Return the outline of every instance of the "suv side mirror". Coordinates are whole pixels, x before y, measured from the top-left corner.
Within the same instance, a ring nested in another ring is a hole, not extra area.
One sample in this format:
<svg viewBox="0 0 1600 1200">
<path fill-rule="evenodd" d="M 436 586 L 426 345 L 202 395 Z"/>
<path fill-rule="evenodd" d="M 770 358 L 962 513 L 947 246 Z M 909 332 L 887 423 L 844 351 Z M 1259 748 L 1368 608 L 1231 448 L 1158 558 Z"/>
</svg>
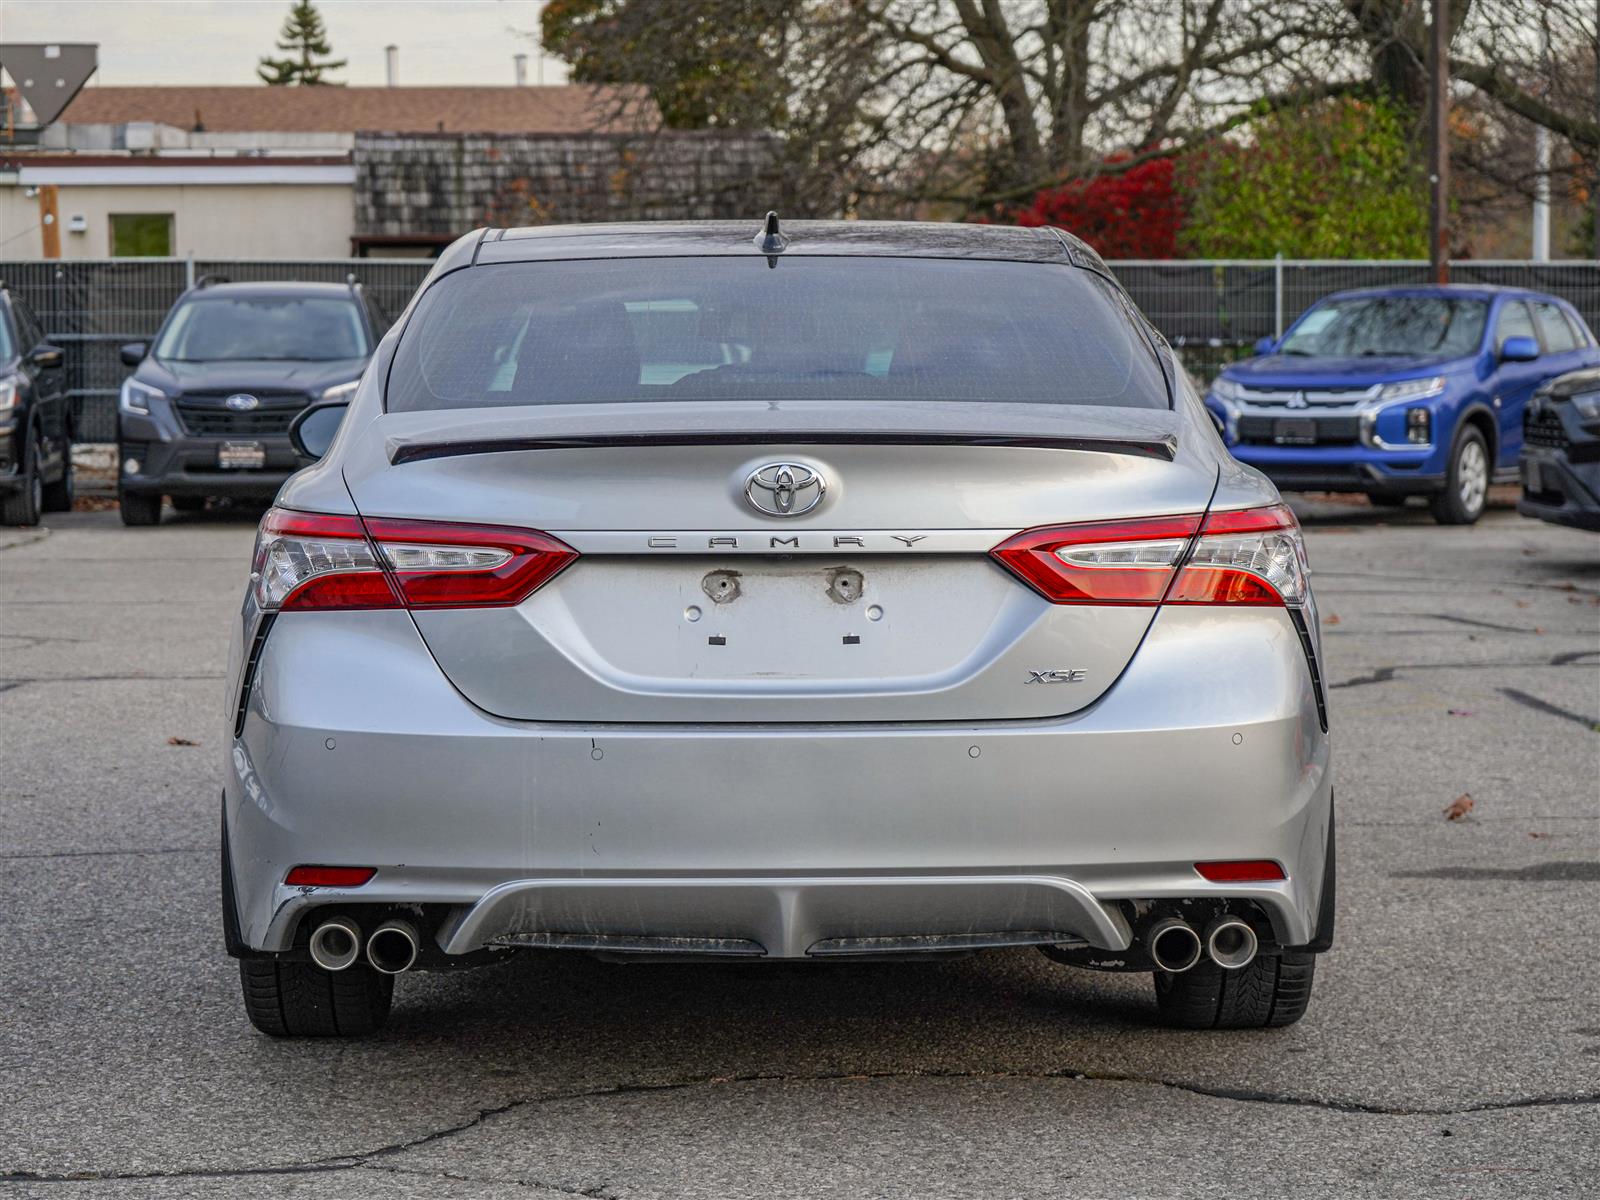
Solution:
<svg viewBox="0 0 1600 1200">
<path fill-rule="evenodd" d="M 1270 355 L 1276 350 L 1278 342 L 1275 337 L 1264 337 L 1257 340 L 1254 344 L 1254 353 L 1261 356 Z"/>
<path fill-rule="evenodd" d="M 121 345 L 119 353 L 122 364 L 131 367 L 137 367 L 145 358 L 148 348 L 146 342 L 132 342 Z"/>
<path fill-rule="evenodd" d="M 64 355 L 61 348 L 46 344 L 37 347 L 30 356 L 33 365 L 43 369 L 58 369 L 62 367 L 64 362 Z"/>
<path fill-rule="evenodd" d="M 331 446 L 341 424 L 348 406 L 346 400 L 312 404 L 300 412 L 291 422 L 288 433 L 292 446 L 299 455 L 311 461 L 319 460 Z"/>
<path fill-rule="evenodd" d="M 1500 354 L 1501 361 L 1532 361 L 1540 357 L 1540 348 L 1535 338 L 1524 336 L 1513 336 L 1505 340 L 1501 347 Z"/>
</svg>

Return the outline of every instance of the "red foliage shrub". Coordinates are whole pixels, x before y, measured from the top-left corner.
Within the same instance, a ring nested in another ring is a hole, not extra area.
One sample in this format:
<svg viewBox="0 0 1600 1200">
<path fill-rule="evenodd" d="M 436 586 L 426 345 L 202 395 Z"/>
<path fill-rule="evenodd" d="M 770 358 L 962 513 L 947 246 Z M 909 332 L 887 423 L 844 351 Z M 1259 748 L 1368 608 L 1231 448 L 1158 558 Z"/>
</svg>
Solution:
<svg viewBox="0 0 1600 1200">
<path fill-rule="evenodd" d="M 1028 208 L 1011 211 L 1009 218 L 1022 226 L 1056 225 L 1086 240 L 1104 259 L 1159 259 L 1181 257 L 1177 237 L 1184 215 L 1181 199 L 1174 187 L 1174 161 L 1164 156 L 1121 171 L 1113 171 L 1072 181 L 1060 187 L 1038 192 Z"/>
</svg>

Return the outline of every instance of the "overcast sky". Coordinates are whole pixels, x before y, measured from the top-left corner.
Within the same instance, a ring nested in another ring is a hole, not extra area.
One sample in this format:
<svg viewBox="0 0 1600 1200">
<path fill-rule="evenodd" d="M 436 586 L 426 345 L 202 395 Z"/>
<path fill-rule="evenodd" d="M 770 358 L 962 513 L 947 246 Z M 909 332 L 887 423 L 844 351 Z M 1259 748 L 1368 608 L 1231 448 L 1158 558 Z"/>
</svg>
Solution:
<svg viewBox="0 0 1600 1200">
<path fill-rule="evenodd" d="M 99 68 L 89 85 L 255 84 L 258 58 L 270 53 L 290 5 L 287 0 L 0 0 L 0 42 L 98 42 Z M 535 41 L 516 32 L 536 30 L 539 0 L 317 0 L 335 56 L 350 62 L 336 77 L 354 86 L 385 84 L 384 46 L 398 45 L 401 85 L 513 84 L 513 54 L 529 53 L 529 83 L 538 82 L 539 58 Z M 564 83 L 564 63 L 550 57 L 543 62 L 543 82 Z"/>
</svg>

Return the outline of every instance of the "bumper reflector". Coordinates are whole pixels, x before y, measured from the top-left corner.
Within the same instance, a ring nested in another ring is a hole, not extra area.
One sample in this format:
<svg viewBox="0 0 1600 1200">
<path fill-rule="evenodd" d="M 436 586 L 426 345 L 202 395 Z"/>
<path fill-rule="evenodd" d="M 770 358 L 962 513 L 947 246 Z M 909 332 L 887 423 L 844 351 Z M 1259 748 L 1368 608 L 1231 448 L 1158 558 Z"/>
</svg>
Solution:
<svg viewBox="0 0 1600 1200">
<path fill-rule="evenodd" d="M 376 875 L 376 868 L 366 867 L 346 867 L 302 865 L 290 869 L 284 882 L 290 886 L 359 887 L 371 880 Z"/>
<path fill-rule="evenodd" d="M 1214 883 L 1266 882 L 1283 881 L 1286 876 L 1280 864 L 1272 860 L 1236 860 L 1197 863 L 1193 866 L 1203 878 Z"/>
</svg>

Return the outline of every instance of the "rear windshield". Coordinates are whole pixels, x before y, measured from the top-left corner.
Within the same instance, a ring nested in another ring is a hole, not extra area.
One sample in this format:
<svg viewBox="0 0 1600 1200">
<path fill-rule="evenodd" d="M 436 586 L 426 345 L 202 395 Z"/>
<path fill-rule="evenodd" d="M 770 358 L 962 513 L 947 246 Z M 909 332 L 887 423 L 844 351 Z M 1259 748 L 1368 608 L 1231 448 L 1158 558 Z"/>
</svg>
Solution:
<svg viewBox="0 0 1600 1200">
<path fill-rule="evenodd" d="M 286 360 L 313 361 L 363 358 L 369 350 L 365 326 L 355 302 L 331 297 L 210 297 L 187 301 L 175 312 L 153 352 L 156 358 L 171 361 L 197 361 Z"/>
<path fill-rule="evenodd" d="M 1386 296 L 1329 300 L 1312 308 L 1296 324 L 1278 349 L 1285 355 L 1328 357 L 1389 356 L 1439 358 L 1463 357 L 1475 354 L 1481 342 L 1488 309 L 1484 299 L 1425 296 Z"/>
<path fill-rule="evenodd" d="M 469 407 L 664 400 L 907 400 L 1028 402 L 1166 408 L 1166 385 L 1153 352 L 1121 311 L 1111 287 L 1089 272 L 1063 265 L 930 259 L 795 257 L 769 262 L 756 256 L 563 261 L 483 266 L 447 275 L 425 293 L 406 329 L 389 376 L 387 403 L 391 411 Z"/>
</svg>

